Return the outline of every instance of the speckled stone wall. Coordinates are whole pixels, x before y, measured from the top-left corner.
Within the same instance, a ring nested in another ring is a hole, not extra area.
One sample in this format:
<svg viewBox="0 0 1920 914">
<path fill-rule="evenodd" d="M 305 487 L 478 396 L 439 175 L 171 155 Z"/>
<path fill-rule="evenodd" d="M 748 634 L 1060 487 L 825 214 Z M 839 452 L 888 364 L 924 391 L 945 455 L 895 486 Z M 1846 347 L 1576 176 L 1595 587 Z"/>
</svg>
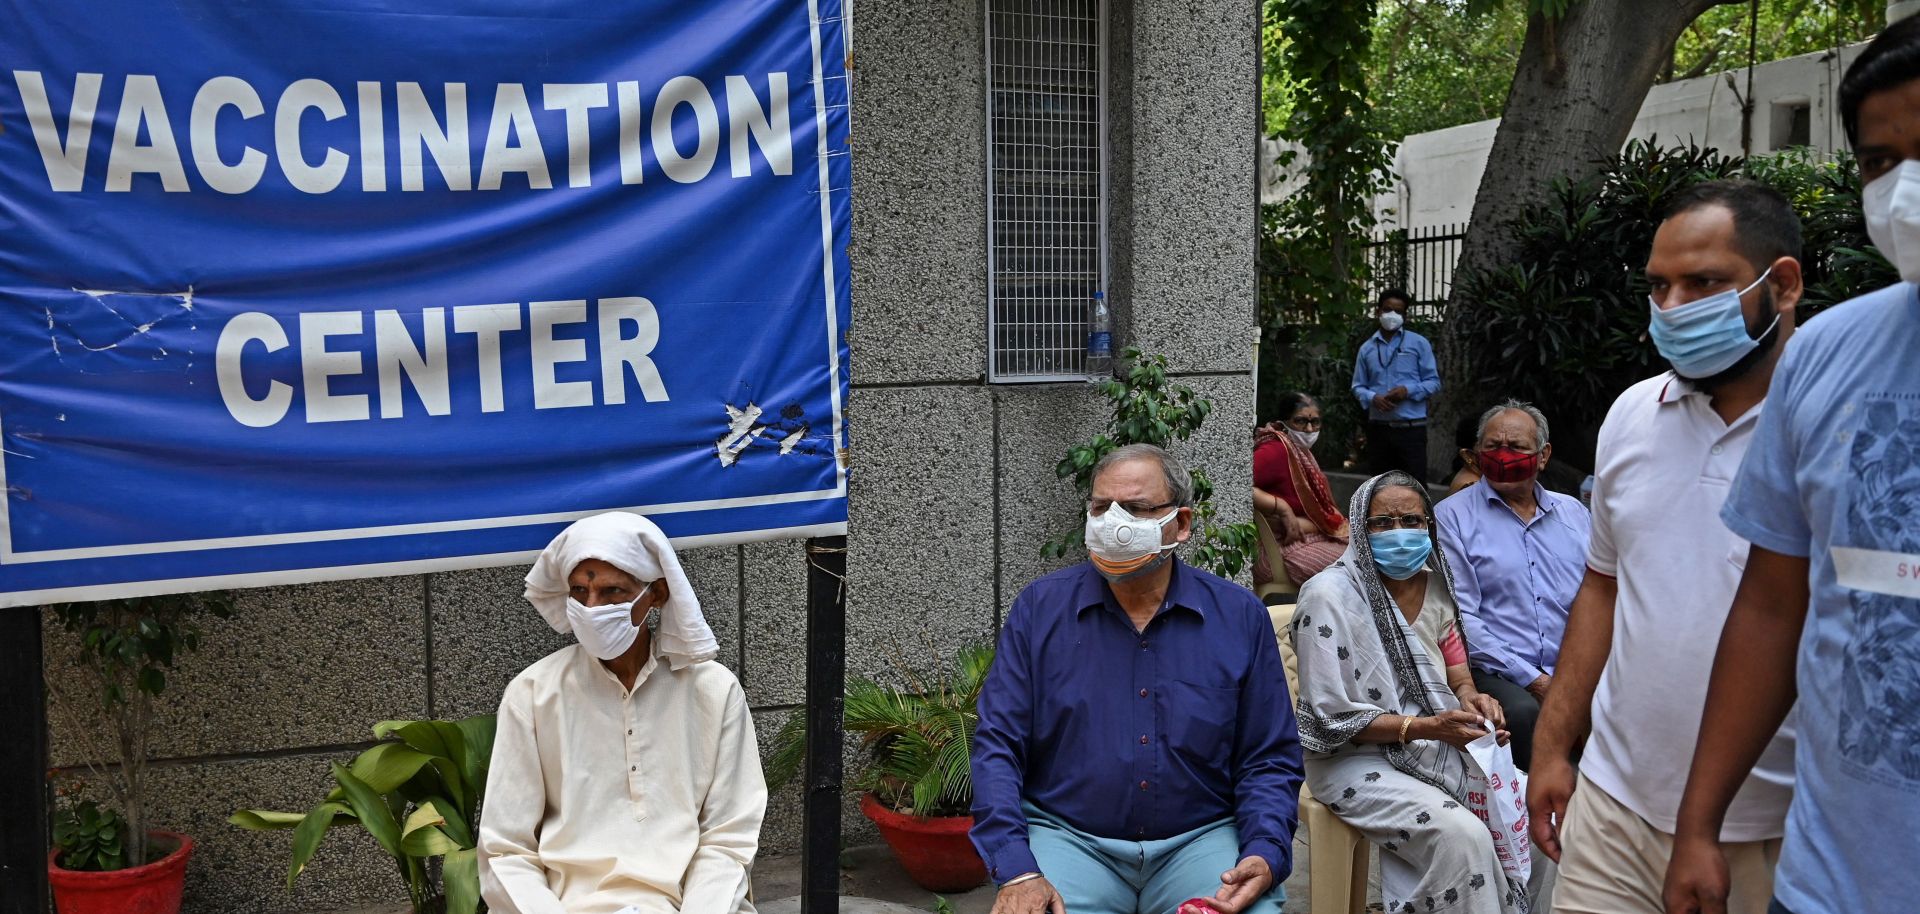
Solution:
<svg viewBox="0 0 1920 914">
<path fill-rule="evenodd" d="M 987 385 L 983 10 L 981 0 L 859 4 L 854 10 L 853 367 L 848 673 L 886 677 L 943 664 L 962 643 L 991 639 L 1007 606 L 1025 582 L 1060 565 L 1040 558 L 1040 544 L 1076 521 L 1075 495 L 1052 471 L 1068 444 L 1089 439 L 1104 422 L 1103 403 L 1086 384 Z M 564 643 L 520 598 L 522 569 L 511 568 L 246 591 L 236 618 L 217 627 L 177 676 L 155 740 L 154 818 L 197 837 L 186 909 L 194 914 L 304 914 L 405 901 L 387 862 L 366 838 L 336 833 L 290 893 L 286 889 L 287 834 L 241 832 L 224 821 L 238 807 L 306 808 L 325 791 L 327 761 L 351 757 L 381 719 L 487 713 L 516 671 Z M 1254 388 L 1251 372 L 1254 277 L 1257 4 L 1250 0 L 1200 4 L 1162 0 L 1111 0 L 1109 62 L 1112 289 L 1120 304 L 1121 340 L 1168 356 L 1179 380 L 1214 401 L 1215 413 L 1184 455 L 1211 474 L 1231 515 L 1245 517 Z M 797 541 L 692 550 L 684 562 L 722 646 L 721 660 L 743 679 L 763 746 L 804 700 L 804 557 Z M 106 754 L 78 737 L 87 729 L 61 706 L 53 709 L 53 763 L 84 779 L 84 760 Z M 774 794 L 762 843 L 769 854 L 799 847 L 798 794 L 793 788 Z M 58 679 L 67 648 L 47 618 L 49 666 Z M 848 840 L 873 840 L 870 828 L 848 803 Z"/>
</svg>

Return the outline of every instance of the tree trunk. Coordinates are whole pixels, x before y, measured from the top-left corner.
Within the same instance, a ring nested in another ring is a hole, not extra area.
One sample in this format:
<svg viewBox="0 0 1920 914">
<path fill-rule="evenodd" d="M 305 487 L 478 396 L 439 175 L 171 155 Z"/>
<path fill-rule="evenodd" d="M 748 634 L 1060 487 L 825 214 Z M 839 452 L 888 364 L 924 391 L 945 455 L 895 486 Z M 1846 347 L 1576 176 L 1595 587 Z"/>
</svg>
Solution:
<svg viewBox="0 0 1920 914">
<path fill-rule="evenodd" d="M 1530 204 L 1546 199 L 1550 181 L 1557 177 L 1586 178 L 1598 170 L 1597 160 L 1620 151 L 1658 74 L 1671 63 L 1675 40 L 1692 21 L 1710 7 L 1742 0 L 1576 0 L 1561 19 L 1531 16 L 1515 76 L 1476 197 L 1455 275 L 1508 262 L 1516 246 L 1504 228 Z M 1450 299 L 1442 346 L 1444 384 L 1457 395 L 1475 389 L 1455 328 L 1471 315 L 1472 302 L 1463 301 L 1457 281 Z M 1443 396 L 1434 416 L 1429 455 L 1452 454 L 1452 427 L 1460 413 L 1487 405 L 1469 401 L 1473 395 Z"/>
</svg>

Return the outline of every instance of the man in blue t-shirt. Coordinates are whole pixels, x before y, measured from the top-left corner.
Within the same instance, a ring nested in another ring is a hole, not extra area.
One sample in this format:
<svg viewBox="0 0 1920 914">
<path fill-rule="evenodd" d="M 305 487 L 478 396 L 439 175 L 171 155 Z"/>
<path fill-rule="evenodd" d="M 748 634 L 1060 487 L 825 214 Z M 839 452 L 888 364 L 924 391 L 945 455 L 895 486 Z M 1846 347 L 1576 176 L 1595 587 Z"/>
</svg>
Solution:
<svg viewBox="0 0 1920 914">
<path fill-rule="evenodd" d="M 1775 882 L 1774 914 L 1909 912 L 1920 906 L 1920 365 L 1920 63 L 1920 16 L 1890 26 L 1853 62 L 1838 91 L 1842 116 L 1865 183 L 1863 202 L 1870 237 L 1905 281 L 1838 306 L 1812 321 L 1791 340 L 1774 376 L 1757 432 L 1722 513 L 1727 526 L 1753 546 L 1725 628 L 1678 824 L 1665 893 L 1668 914 L 1723 912 L 1728 870 L 1715 839 L 1725 810 L 1762 748 L 1798 697 L 1797 783 Z"/>
</svg>

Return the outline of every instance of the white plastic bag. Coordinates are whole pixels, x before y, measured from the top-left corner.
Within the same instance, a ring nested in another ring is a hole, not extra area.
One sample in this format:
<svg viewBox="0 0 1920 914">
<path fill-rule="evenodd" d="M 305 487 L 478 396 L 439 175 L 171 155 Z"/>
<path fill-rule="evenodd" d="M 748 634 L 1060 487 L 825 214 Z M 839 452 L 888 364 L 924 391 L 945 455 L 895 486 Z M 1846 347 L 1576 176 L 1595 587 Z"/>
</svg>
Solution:
<svg viewBox="0 0 1920 914">
<path fill-rule="evenodd" d="M 1510 747 L 1497 744 L 1496 733 L 1490 732 L 1466 745 L 1466 753 L 1474 764 L 1468 770 L 1467 807 L 1487 825 L 1503 869 L 1515 885 L 1527 886 L 1531 875 L 1531 849 L 1524 774 L 1516 770 Z"/>
</svg>

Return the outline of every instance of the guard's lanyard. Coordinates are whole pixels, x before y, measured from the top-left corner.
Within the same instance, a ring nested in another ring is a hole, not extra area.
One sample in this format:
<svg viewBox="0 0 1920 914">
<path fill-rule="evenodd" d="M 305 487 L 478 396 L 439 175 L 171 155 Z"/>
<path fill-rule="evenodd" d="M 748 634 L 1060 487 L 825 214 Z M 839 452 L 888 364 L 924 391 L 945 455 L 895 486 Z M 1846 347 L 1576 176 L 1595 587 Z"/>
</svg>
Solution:
<svg viewBox="0 0 1920 914">
<path fill-rule="evenodd" d="M 1404 331 L 1401 331 L 1397 338 L 1394 350 L 1390 353 L 1385 353 L 1385 344 L 1383 340 L 1376 348 L 1376 356 L 1380 369 L 1384 372 L 1401 351 L 1404 345 Z"/>
</svg>

